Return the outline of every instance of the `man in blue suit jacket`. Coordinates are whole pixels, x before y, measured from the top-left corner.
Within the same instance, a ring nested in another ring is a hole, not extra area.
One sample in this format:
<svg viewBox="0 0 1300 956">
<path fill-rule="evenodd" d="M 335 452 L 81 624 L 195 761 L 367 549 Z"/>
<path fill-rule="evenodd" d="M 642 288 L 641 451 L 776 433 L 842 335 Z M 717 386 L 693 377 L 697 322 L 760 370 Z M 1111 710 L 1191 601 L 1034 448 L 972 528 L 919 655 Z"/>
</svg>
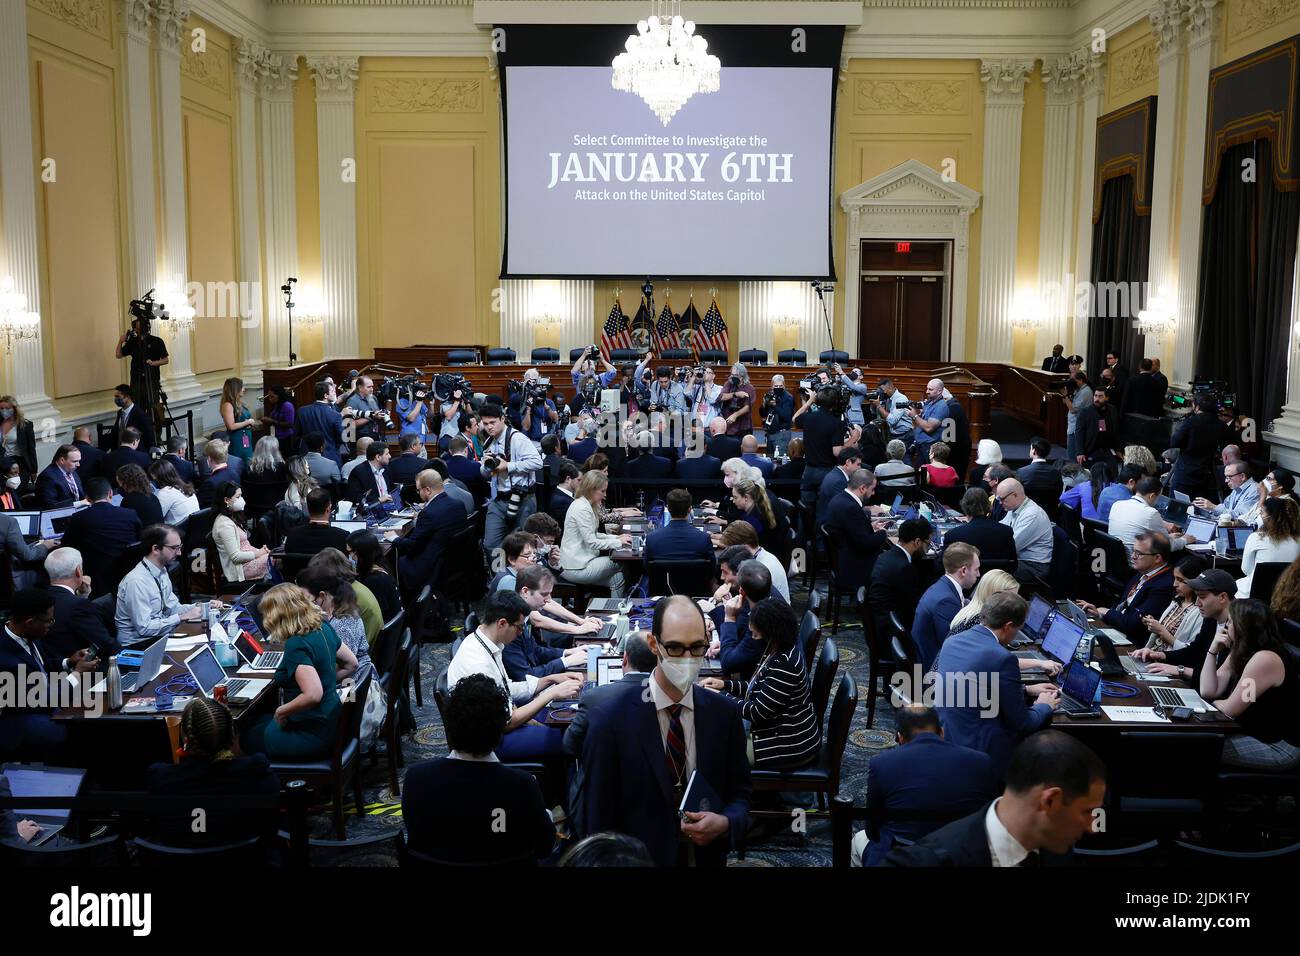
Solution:
<svg viewBox="0 0 1300 956">
<path fill-rule="evenodd" d="M 77 473 L 81 462 L 81 451 L 75 445 L 64 444 L 56 450 L 52 463 L 41 472 L 36 481 L 36 493 L 40 510 L 53 510 L 70 506 L 76 502 L 85 500 L 85 491 L 81 480 Z"/>
<path fill-rule="evenodd" d="M 343 443 L 343 420 L 341 415 L 327 399 L 329 392 L 329 383 L 317 382 L 315 388 L 315 401 L 298 409 L 295 426 L 299 435 L 303 439 L 301 453 L 308 451 L 305 441 L 306 437 L 314 433 L 322 435 L 325 440 L 324 455 L 341 467 L 342 463 L 339 448 Z"/>
<path fill-rule="evenodd" d="M 721 461 L 715 457 L 705 454 L 694 457 L 684 456 L 678 459 L 675 465 L 675 477 L 687 481 L 703 481 L 721 479 Z"/>
<path fill-rule="evenodd" d="M 855 594 L 860 588 L 869 584 L 876 559 L 888 545 L 889 540 L 883 524 L 873 523 L 864 507 L 875 489 L 875 479 L 868 470 L 858 470 L 849 481 L 848 487 L 837 494 L 828 504 L 823 523 L 836 539 L 839 547 L 838 553 L 837 580 L 842 593 Z M 840 469 L 834 469 L 830 474 L 837 474 Z"/>
<path fill-rule="evenodd" d="M 121 430 L 118 446 L 104 456 L 101 466 L 102 476 L 107 479 L 114 487 L 118 487 L 116 476 L 119 469 L 127 465 L 136 465 L 147 471 L 151 461 L 150 456 L 138 450 L 142 440 L 142 433 L 132 426 Z"/>
<path fill-rule="evenodd" d="M 944 574 L 925 591 L 917 607 L 910 634 L 919 651 L 923 670 L 929 670 L 941 646 L 947 637 L 952 620 L 966 603 L 965 593 L 975 586 L 980 574 L 979 551 L 970 545 L 958 543 L 947 548 L 943 555 Z"/>
<path fill-rule="evenodd" d="M 481 507 L 489 491 L 489 486 L 482 477 L 479 463 L 469 455 L 471 447 L 468 441 L 462 436 L 453 436 L 449 441 L 447 454 L 444 458 L 451 478 L 459 481 L 473 494 L 476 508 Z"/>
<path fill-rule="evenodd" d="M 1001 592 L 990 597 L 981 610 L 980 625 L 947 637 L 936 659 L 935 699 L 947 740 L 986 754 L 992 759 L 995 773 L 1001 776 L 1006 770 L 1012 752 L 1020 740 L 1047 725 L 1060 697 L 1054 684 L 1042 684 L 1022 687 L 1017 659 L 1007 648 L 1025 621 L 1027 604 L 1016 592 Z M 1032 707 L 1025 704 L 1025 691 L 1037 697 Z"/>
<path fill-rule="evenodd" d="M 1168 536 L 1162 533 L 1147 532 L 1137 535 L 1129 560 L 1136 572 L 1127 585 L 1124 598 L 1113 608 L 1099 607 L 1085 601 L 1078 602 L 1091 616 L 1101 619 L 1106 626 L 1121 631 L 1136 643 L 1145 642 L 1149 632 L 1142 622 L 1143 616 L 1150 615 L 1158 620 L 1173 599 L 1174 593 L 1173 573 L 1169 561 L 1171 546 Z"/>
<path fill-rule="evenodd" d="M 966 815 L 984 806 L 996 795 L 996 783 L 991 760 L 987 755 L 946 741 L 935 709 L 914 704 L 900 709 L 895 717 L 898 747 L 878 754 L 868 764 L 866 807 L 871 812 L 887 816 L 883 822 L 878 816 L 868 818 L 865 828 L 855 840 L 855 850 L 861 841 L 869 841 L 861 857 L 863 866 L 879 866 L 899 837 L 913 843 L 942 826 L 944 822 Z M 933 819 L 906 819 L 906 813 L 934 814 Z M 899 819 L 887 819 L 891 813 Z"/>
<path fill-rule="evenodd" d="M 692 504 L 692 496 L 684 489 L 671 489 L 666 497 L 666 506 L 670 519 L 664 527 L 648 535 L 645 542 L 644 559 L 648 570 L 652 561 L 704 559 L 712 561 L 714 556 L 713 547 L 708 535 L 690 524 L 689 518 Z"/>
<path fill-rule="evenodd" d="M 591 709 L 581 760 L 583 769 L 581 833 L 615 831 L 637 837 L 645 844 L 657 866 L 688 865 L 692 858 L 698 866 L 724 866 L 727 854 L 747 825 L 752 783 L 745 734 L 738 708 L 731 699 L 694 686 L 708 641 L 702 612 L 691 598 L 679 594 L 657 602 L 648 645 L 659 661 L 648 682 L 649 695 L 625 692 Z M 684 821 L 677 812 L 693 769 L 721 802 L 720 811 L 686 812 Z"/>
<path fill-rule="evenodd" d="M 98 476 L 102 474 L 101 467 L 105 452 L 91 443 L 91 429 L 86 426 L 80 426 L 74 430 L 72 444 L 81 451 L 81 463 L 78 470 L 83 481 L 89 478 Z"/>
<path fill-rule="evenodd" d="M 390 487 L 399 484 L 406 488 L 413 488 L 416 476 L 429 467 L 428 459 L 420 456 L 424 448 L 418 434 L 406 433 L 399 437 L 400 454 L 390 460 L 385 470 L 385 477 Z"/>
<path fill-rule="evenodd" d="M 463 506 L 444 492 L 442 477 L 431 469 L 419 473 L 416 484 L 419 497 L 425 504 L 408 534 L 395 540 L 394 545 L 398 552 L 398 572 L 404 594 L 416 595 L 425 584 L 432 584 L 436 579 L 449 539 L 468 524 Z"/>
<path fill-rule="evenodd" d="M 646 444 L 639 445 L 640 451 L 636 457 L 628 460 L 625 467 L 625 477 L 640 480 L 653 480 L 669 478 L 673 473 L 673 463 L 667 458 L 654 453 L 649 444 L 651 437 L 649 433 L 644 433 L 635 437 Z"/>
<path fill-rule="evenodd" d="M 132 545 L 140 541 L 142 523 L 137 511 L 113 505 L 111 501 L 112 491 L 107 479 L 102 477 L 89 480 L 87 494 L 91 501 L 90 507 L 77 512 L 68 518 L 62 544 L 77 549 L 83 556 L 84 570 L 92 579 L 91 597 L 95 598 L 112 591 L 116 583 L 113 579 L 114 567 L 123 553 Z"/>
<path fill-rule="evenodd" d="M 815 513 L 818 526 L 827 522 L 827 510 L 831 502 L 847 487 L 849 477 L 861 467 L 861 454 L 857 446 L 846 446 L 841 449 L 837 456 L 837 467 L 831 469 L 822 480 L 818 494 Z"/>
<path fill-rule="evenodd" d="M 758 454 L 758 446 L 757 439 L 752 435 L 747 435 L 742 438 L 741 445 L 742 452 L 740 457 L 748 464 L 759 469 L 765 479 L 771 479 L 774 467 L 774 463 L 771 458 Z"/>
</svg>

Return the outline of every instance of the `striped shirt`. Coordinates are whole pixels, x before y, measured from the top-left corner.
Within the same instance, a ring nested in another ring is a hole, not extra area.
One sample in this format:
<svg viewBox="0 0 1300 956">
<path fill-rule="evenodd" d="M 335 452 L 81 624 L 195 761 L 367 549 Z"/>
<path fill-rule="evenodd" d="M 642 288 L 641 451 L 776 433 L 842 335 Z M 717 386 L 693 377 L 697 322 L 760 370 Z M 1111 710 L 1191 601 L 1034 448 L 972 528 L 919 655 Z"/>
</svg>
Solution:
<svg viewBox="0 0 1300 956">
<path fill-rule="evenodd" d="M 741 716 L 750 723 L 755 767 L 797 767 L 811 762 L 819 753 L 821 741 L 821 726 L 812 706 L 807 675 L 799 650 L 794 646 L 784 652 L 768 655 L 758 666 L 752 679 L 746 684 L 739 681 L 727 681 L 727 691 L 741 698 Z"/>
</svg>

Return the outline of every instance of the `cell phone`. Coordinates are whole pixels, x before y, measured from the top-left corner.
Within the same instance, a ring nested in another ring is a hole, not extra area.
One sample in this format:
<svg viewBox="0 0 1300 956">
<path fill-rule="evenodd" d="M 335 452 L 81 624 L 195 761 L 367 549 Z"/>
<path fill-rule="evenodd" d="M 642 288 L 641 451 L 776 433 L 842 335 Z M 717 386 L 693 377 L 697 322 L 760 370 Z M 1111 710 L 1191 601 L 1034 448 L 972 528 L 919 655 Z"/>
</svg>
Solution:
<svg viewBox="0 0 1300 956">
<path fill-rule="evenodd" d="M 1168 713 L 1168 717 L 1172 720 L 1190 720 L 1193 716 L 1193 709 L 1186 707 L 1174 707 Z"/>
</svg>

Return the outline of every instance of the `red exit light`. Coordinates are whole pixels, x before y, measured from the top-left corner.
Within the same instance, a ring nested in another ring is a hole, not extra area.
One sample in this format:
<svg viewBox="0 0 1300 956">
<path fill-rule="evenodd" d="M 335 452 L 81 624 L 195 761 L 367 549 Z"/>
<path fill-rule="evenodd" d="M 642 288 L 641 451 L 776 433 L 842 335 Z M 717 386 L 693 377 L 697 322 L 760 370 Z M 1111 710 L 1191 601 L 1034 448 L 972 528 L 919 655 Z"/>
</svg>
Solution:
<svg viewBox="0 0 1300 956">
<path fill-rule="evenodd" d="M 896 242 L 895 249 L 896 253 L 910 253 L 910 242 Z"/>
</svg>

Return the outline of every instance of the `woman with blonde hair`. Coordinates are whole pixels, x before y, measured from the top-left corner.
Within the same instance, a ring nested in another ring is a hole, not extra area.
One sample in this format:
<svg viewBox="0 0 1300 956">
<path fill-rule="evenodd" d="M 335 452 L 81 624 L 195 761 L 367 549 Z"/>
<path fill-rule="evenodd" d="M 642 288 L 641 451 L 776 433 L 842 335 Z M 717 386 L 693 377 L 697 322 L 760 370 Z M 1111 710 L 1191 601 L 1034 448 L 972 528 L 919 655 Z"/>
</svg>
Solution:
<svg viewBox="0 0 1300 956">
<path fill-rule="evenodd" d="M 251 458 L 253 453 L 252 430 L 255 423 L 248 408 L 243 404 L 245 389 L 243 381 L 235 376 L 224 381 L 219 410 L 227 434 L 228 454 L 240 458 L 246 462 Z"/>
<path fill-rule="evenodd" d="M 0 457 L 13 457 L 20 463 L 23 478 L 29 482 L 38 473 L 33 424 L 25 418 L 15 397 L 11 395 L 0 395 Z"/>
<path fill-rule="evenodd" d="M 598 517 L 607 493 L 608 479 L 601 471 L 588 471 L 581 479 L 573 502 L 567 511 L 561 543 L 562 578 L 573 583 L 609 587 L 613 598 L 623 597 L 625 585 L 621 569 L 605 552 L 631 545 L 631 534 L 613 535 L 601 533 Z"/>
<path fill-rule="evenodd" d="M 298 456 L 289 459 L 286 465 L 289 481 L 284 498 L 285 502 L 305 513 L 307 509 L 306 504 L 307 495 L 320 487 L 319 483 L 312 477 L 305 458 Z"/>
<path fill-rule="evenodd" d="M 1148 476 L 1158 476 L 1160 472 L 1159 464 L 1151 451 L 1145 445 L 1127 445 L 1124 450 L 1124 464 L 1134 464 L 1141 468 Z"/>
<path fill-rule="evenodd" d="M 965 631 L 980 624 L 980 613 L 984 605 L 992 595 L 1003 592 L 1019 592 L 1019 583 L 1012 574 L 1000 569 L 996 569 L 983 574 L 978 582 L 971 598 L 952 620 L 949 635 Z M 1054 662 L 1028 659 L 1019 659 L 1020 670 L 1045 670 L 1050 674 L 1055 674 L 1061 666 Z"/>
<path fill-rule="evenodd" d="M 760 540 L 769 550 L 773 550 L 774 543 L 772 540 L 779 528 L 779 520 L 771 504 L 764 487 L 751 478 L 741 478 L 732 485 L 732 503 L 740 514 L 740 519 L 752 525 Z"/>
<path fill-rule="evenodd" d="M 282 645 L 283 657 L 273 679 L 276 687 L 285 691 L 285 700 L 270 717 L 262 718 L 241 735 L 245 752 L 263 752 L 274 761 L 303 762 L 320 759 L 330 754 L 336 735 L 341 706 L 336 689 L 339 681 L 354 674 L 358 660 L 329 625 L 308 591 L 294 584 L 283 583 L 270 589 L 262 596 L 258 608 L 262 618 L 262 631 L 271 642 Z"/>
<path fill-rule="evenodd" d="M 762 478 L 758 468 L 747 463 L 741 457 L 727 459 L 720 467 L 725 487 L 730 491 L 738 480 L 744 479 L 755 480 L 755 476 Z M 728 496 L 717 502 L 706 500 L 701 502 L 702 508 L 717 508 L 717 515 L 709 518 L 709 522 L 725 525 L 736 520 L 743 520 L 744 516 L 735 505 L 732 496 Z"/>
</svg>

